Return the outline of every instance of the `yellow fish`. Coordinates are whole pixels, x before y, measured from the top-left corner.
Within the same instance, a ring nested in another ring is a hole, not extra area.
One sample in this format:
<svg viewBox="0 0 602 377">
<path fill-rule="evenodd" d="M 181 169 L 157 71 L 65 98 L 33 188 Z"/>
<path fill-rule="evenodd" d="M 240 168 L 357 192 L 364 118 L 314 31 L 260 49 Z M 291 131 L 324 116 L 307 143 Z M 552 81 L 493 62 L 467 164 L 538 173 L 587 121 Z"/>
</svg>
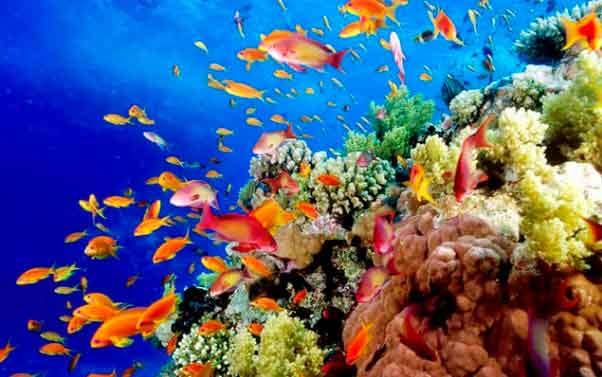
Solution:
<svg viewBox="0 0 602 377">
<path fill-rule="evenodd" d="M 132 119 L 129 117 L 125 117 L 118 114 L 107 114 L 103 116 L 103 119 L 107 122 L 114 125 L 122 125 L 131 124 L 130 120 Z"/>
<path fill-rule="evenodd" d="M 290 73 L 281 69 L 278 69 L 273 72 L 274 77 L 282 79 L 286 79 L 291 80 L 293 77 L 294 76 Z"/>
<path fill-rule="evenodd" d="M 208 54 L 209 53 L 208 49 L 205 44 L 201 41 L 195 41 L 194 44 L 196 47 L 202 50 L 206 53 Z"/>
<path fill-rule="evenodd" d="M 217 63 L 211 63 L 209 66 L 210 69 L 216 71 L 226 71 L 227 69 L 223 66 Z"/>
<path fill-rule="evenodd" d="M 246 119 L 246 123 L 251 126 L 255 126 L 260 127 L 263 125 L 263 122 L 257 118 L 253 117 L 250 117 Z"/>
<path fill-rule="evenodd" d="M 275 234 L 279 228 L 291 222 L 296 218 L 296 214 L 284 210 L 274 198 L 269 198 L 263 202 L 260 206 L 254 209 L 249 215 L 258 220 L 264 228 L 268 230 L 271 234 Z"/>
<path fill-rule="evenodd" d="M 232 130 L 225 128 L 218 128 L 215 133 L 221 136 L 228 136 L 233 134 L 234 133 Z"/>
<path fill-rule="evenodd" d="M 213 170 L 209 170 L 205 175 L 206 178 L 210 178 L 215 179 L 224 177 L 223 176 L 223 175 L 217 171 L 212 169 Z"/>
</svg>

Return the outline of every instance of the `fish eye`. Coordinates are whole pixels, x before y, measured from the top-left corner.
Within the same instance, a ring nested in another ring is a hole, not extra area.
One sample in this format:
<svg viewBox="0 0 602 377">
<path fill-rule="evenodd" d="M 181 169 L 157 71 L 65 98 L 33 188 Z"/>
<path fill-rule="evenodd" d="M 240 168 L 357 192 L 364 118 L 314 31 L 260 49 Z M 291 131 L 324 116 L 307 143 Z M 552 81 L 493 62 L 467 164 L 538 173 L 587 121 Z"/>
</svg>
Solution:
<svg viewBox="0 0 602 377">
<path fill-rule="evenodd" d="M 200 196 L 199 194 L 195 194 L 191 196 L 191 200 L 197 200 L 201 197 Z"/>
</svg>

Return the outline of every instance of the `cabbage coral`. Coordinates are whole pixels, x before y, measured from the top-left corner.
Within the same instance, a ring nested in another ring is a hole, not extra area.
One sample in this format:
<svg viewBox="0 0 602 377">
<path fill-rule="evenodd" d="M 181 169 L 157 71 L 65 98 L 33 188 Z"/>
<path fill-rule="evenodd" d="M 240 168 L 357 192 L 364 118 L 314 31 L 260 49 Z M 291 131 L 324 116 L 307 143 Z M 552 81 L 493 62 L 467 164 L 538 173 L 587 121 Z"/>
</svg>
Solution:
<svg viewBox="0 0 602 377">
<path fill-rule="evenodd" d="M 226 358 L 226 354 L 230 348 L 232 333 L 228 330 L 221 331 L 211 336 L 203 336 L 198 333 L 198 325 L 191 328 L 190 332 L 182 336 L 172 356 L 174 363 L 180 368 L 194 362 L 206 363 L 210 362 L 215 370 L 215 376 L 231 376 L 228 366 L 229 362 Z"/>
<path fill-rule="evenodd" d="M 264 155 L 256 156 L 251 159 L 249 174 L 259 180 L 270 177 L 276 177 L 280 172 L 285 171 L 291 174 L 297 172 L 302 161 L 311 165 L 317 163 L 325 158 L 325 154 L 321 153 L 313 154 L 311 150 L 303 140 L 292 139 L 286 141 L 278 148 L 273 156 Z"/>
<path fill-rule="evenodd" d="M 246 328 L 234 336 L 228 358 L 230 365 L 229 373 L 243 377 L 296 377 L 300 376 L 311 377 L 319 376 L 325 352 L 317 346 L 318 335 L 306 328 L 300 320 L 290 317 L 285 311 L 271 318 L 265 323 L 258 344 Z"/>
<path fill-rule="evenodd" d="M 589 162 L 602 169 L 602 58 L 594 52 L 583 51 L 578 58 L 576 64 L 578 70 L 576 76 L 567 89 L 556 95 L 549 96 L 544 99 L 543 116 L 544 121 L 550 125 L 548 140 L 550 147 L 558 150 L 565 158 L 576 159 Z"/>
<path fill-rule="evenodd" d="M 312 172 L 307 186 L 316 203 L 316 207 L 320 213 L 328 213 L 332 216 L 340 218 L 346 215 L 351 215 L 355 212 L 368 207 L 379 195 L 383 194 L 387 186 L 394 178 L 394 171 L 389 162 L 379 159 L 375 159 L 366 167 L 358 166 L 359 153 L 353 153 L 343 157 L 331 158 L 317 165 Z M 341 183 L 336 186 L 329 186 L 318 182 L 317 178 L 325 173 L 336 176 Z"/>
</svg>

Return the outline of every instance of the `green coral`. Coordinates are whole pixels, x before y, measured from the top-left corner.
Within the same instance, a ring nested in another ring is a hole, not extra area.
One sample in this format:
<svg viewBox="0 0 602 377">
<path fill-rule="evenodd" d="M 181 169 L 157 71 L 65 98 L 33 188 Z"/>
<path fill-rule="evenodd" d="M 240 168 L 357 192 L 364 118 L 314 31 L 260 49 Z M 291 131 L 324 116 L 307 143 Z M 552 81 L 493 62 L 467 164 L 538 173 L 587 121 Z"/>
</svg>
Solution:
<svg viewBox="0 0 602 377">
<path fill-rule="evenodd" d="M 372 151 L 379 157 L 386 160 L 393 160 L 397 155 L 408 157 L 412 146 L 416 144 L 425 132 L 426 125 L 432 118 L 434 110 L 434 101 L 426 100 L 420 95 L 411 96 L 406 87 L 402 86 L 396 95 L 389 97 L 382 108 L 373 103 L 371 105 L 371 112 L 370 116 L 375 132 L 366 135 L 350 132 L 345 142 L 346 153 L 366 151 Z M 376 116 L 383 111 L 384 117 Z"/>
<path fill-rule="evenodd" d="M 461 92 L 450 101 L 449 108 L 452 113 L 452 119 L 455 125 L 461 128 L 473 123 L 477 121 L 479 117 L 479 111 L 484 99 L 484 96 L 481 90 L 466 90 Z"/>
<path fill-rule="evenodd" d="M 326 352 L 317 346 L 318 335 L 312 331 L 307 329 L 300 320 L 289 316 L 285 311 L 270 318 L 265 324 L 258 344 L 246 329 L 241 331 L 234 337 L 228 357 L 230 368 L 230 373 L 242 377 L 296 377 L 300 376 L 311 377 L 316 377 L 321 374 L 320 369 Z"/>
<path fill-rule="evenodd" d="M 552 150 L 561 154 L 564 158 L 575 159 L 592 163 L 602 169 L 602 59 L 595 52 L 583 51 L 575 62 L 578 70 L 574 79 L 566 90 L 556 95 L 552 95 L 544 98 L 543 115 L 544 121 L 550 125 L 548 137 L 548 144 Z"/>
<path fill-rule="evenodd" d="M 357 211 L 368 207 L 378 196 L 383 194 L 387 186 L 394 178 L 394 171 L 389 162 L 376 158 L 366 167 L 358 166 L 358 152 L 341 157 L 328 159 L 315 167 L 312 172 L 308 184 L 308 188 L 316 203 L 316 207 L 320 213 L 328 213 L 332 216 L 337 218 L 353 214 Z M 324 185 L 316 179 L 323 174 L 335 175 L 340 181 L 340 185 Z"/>
<path fill-rule="evenodd" d="M 538 111 L 542 111 L 542 101 L 546 87 L 532 78 L 524 77 L 519 78 L 513 78 L 512 89 L 510 93 L 510 98 L 515 107 Z"/>
</svg>

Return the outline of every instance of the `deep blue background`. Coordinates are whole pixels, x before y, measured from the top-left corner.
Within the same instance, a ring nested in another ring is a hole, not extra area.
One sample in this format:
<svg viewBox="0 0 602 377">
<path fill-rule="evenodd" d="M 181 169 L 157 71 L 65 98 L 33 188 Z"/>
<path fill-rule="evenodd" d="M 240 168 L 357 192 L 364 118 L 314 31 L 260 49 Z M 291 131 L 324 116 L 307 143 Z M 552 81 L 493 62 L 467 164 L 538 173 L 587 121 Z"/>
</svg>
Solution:
<svg viewBox="0 0 602 377">
<path fill-rule="evenodd" d="M 153 129 L 173 145 L 171 152 L 185 160 L 203 162 L 215 155 L 225 162 L 216 167 L 225 177 L 213 182 L 220 191 L 222 209 L 235 202 L 238 189 L 246 180 L 251 147 L 263 130 L 280 128 L 267 119 L 276 112 L 298 122 L 300 114 L 319 114 L 326 122 L 301 125 L 317 138 L 307 141 L 314 150 L 340 146 L 344 130 L 334 116 L 344 114 L 351 126 L 365 113 L 371 100 L 381 101 L 388 90 L 387 79 L 396 80 L 396 70 L 389 52 L 378 46 L 379 37 L 389 38 L 387 30 L 372 38 L 339 39 L 336 32 L 355 18 L 338 14 L 336 1 L 304 0 L 284 0 L 290 10 L 283 13 L 275 1 L 160 0 L 156 8 L 145 7 L 137 0 L 27 0 L 1 2 L 0 10 L 0 109 L 2 168 L 0 190 L 2 223 L 0 281 L 3 302 L 0 318 L 0 347 L 10 338 L 18 349 L 0 367 L 2 377 L 15 372 L 47 372 L 49 377 L 66 375 L 67 358 L 41 356 L 37 350 L 45 342 L 25 329 L 27 319 L 44 320 L 45 328 L 65 333 L 65 325 L 57 320 L 59 315 L 69 313 L 65 308 L 66 297 L 53 294 L 54 284 L 49 280 L 33 286 L 17 287 L 14 280 L 23 271 L 33 266 L 75 263 L 85 267 L 91 290 L 106 292 L 119 301 L 143 306 L 161 295 L 160 279 L 169 272 L 178 272 L 178 290 L 194 282 L 185 270 L 197 258 L 190 247 L 173 261 L 157 265 L 150 264 L 150 257 L 164 235 L 181 236 L 185 231 L 185 225 L 162 230 L 150 237 L 134 240 L 130 233 L 144 211 L 139 208 L 106 211 L 110 219 L 105 222 L 123 246 L 118 260 L 90 261 L 83 253 L 84 241 L 66 246 L 62 241 L 67 233 L 92 228 L 89 216 L 78 208 L 77 201 L 93 192 L 100 198 L 121 193 L 126 187 L 134 187 L 137 199 L 169 198 L 155 186 L 146 186 L 143 181 L 167 169 L 189 179 L 204 177 L 205 169 L 181 169 L 163 162 L 167 155 L 142 137 L 143 126 L 114 127 L 102 121 L 104 113 L 125 113 L 132 102 L 143 106 L 157 122 Z M 441 1 L 441 5 L 455 22 L 467 46 L 459 49 L 442 39 L 423 45 L 412 42 L 415 35 L 431 27 L 422 1 L 410 0 L 410 5 L 397 10 L 402 28 L 391 26 L 399 35 L 408 60 L 405 64 L 409 89 L 436 100 L 440 111 L 446 111 L 438 93 L 448 71 L 470 83 L 469 87 L 480 87 L 488 81 L 476 79 L 481 73 L 482 48 L 488 34 L 495 40 L 495 79 L 520 68 L 518 60 L 509 49 L 518 32 L 535 16 L 544 14 L 550 3 L 492 1 L 493 11 L 480 9 L 479 36 L 475 36 L 465 14 L 469 7 L 477 8 L 476 1 Z M 258 44 L 259 34 L 300 24 L 305 28 L 322 27 L 322 16 L 327 14 L 334 30 L 321 39 L 338 49 L 352 47 L 363 57 L 360 63 L 347 56 L 343 64 L 346 74 L 336 72 L 297 74 L 292 82 L 275 79 L 271 72 L 279 67 L 275 62 L 256 63 L 250 73 L 236 57 L 238 50 Z M 92 350 L 87 346 L 94 326 L 68 338 L 68 346 L 84 354 L 75 375 L 124 369 L 135 359 L 146 364 L 142 376 L 152 376 L 167 359 L 164 353 L 139 340 L 128 350 Z M 230 108 L 227 94 L 206 87 L 207 66 L 214 61 L 227 67 L 229 71 L 213 73 L 217 78 L 244 81 L 260 89 L 269 89 L 278 106 L 238 98 L 236 107 Z M 229 155 L 217 153 L 215 128 L 228 127 L 237 132 L 225 141 L 236 152 Z M 246 126 L 244 110 L 249 106 L 258 107 L 257 116 L 266 122 L 263 129 Z M 239 37 L 231 17 L 238 8 L 245 17 L 246 40 Z M 507 30 L 500 16 L 508 6 L 519 16 L 512 19 L 513 32 Z M 293 87 L 301 93 L 295 100 L 277 96 L 271 89 L 278 87 L 286 91 Z M 433 70 L 434 81 L 425 84 L 417 79 L 426 64 Z M 327 100 L 353 105 L 348 113 L 326 107 Z M 319 92 L 318 80 L 326 80 L 325 90 L 312 96 L 301 94 L 310 85 Z M 128 291 L 123 286 L 126 277 L 138 273 L 143 277 Z M 221 252 L 206 241 L 195 236 L 196 245 L 213 253 Z M 208 56 L 192 45 L 195 40 L 204 40 L 210 51 Z M 347 92 L 336 87 L 329 81 L 334 75 L 346 85 Z M 181 80 L 171 76 L 171 66 L 177 63 L 182 71 Z M 375 73 L 377 67 L 388 63 L 391 72 Z M 224 197 L 225 184 L 233 183 L 232 195 Z M 80 294 L 69 297 L 76 306 L 82 302 Z M 470 63 L 480 71 L 474 74 L 463 68 Z M 497 15 L 497 29 L 492 30 L 491 17 Z M 347 93 L 353 93 L 358 103 L 352 104 Z M 166 205 L 162 213 L 178 213 Z M 367 53 L 357 46 L 361 41 L 368 49 Z"/>
</svg>

